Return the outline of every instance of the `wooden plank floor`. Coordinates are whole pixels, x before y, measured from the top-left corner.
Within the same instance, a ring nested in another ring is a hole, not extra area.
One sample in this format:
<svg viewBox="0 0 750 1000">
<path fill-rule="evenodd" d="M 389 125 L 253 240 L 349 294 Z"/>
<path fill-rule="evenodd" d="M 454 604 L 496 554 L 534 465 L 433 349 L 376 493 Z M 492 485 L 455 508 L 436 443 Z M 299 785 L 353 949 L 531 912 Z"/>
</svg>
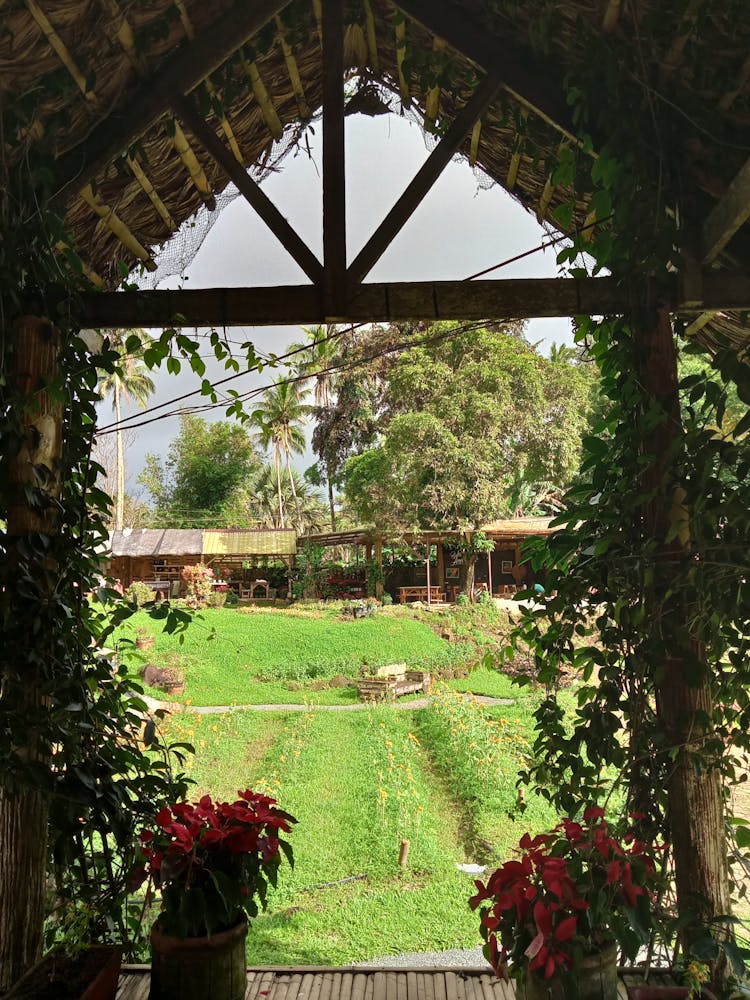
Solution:
<svg viewBox="0 0 750 1000">
<path fill-rule="evenodd" d="M 513 986 L 498 979 L 486 969 L 365 968 L 355 967 L 333 968 L 309 967 L 287 968 L 248 969 L 245 1000 L 514 1000 L 515 992 Z M 147 1000 L 149 988 L 149 968 L 142 966 L 125 966 L 121 976 L 116 1000 Z M 627 992 L 624 980 L 633 986 L 640 978 L 626 973 L 621 980 L 617 1000 L 627 1000 Z M 651 981 L 668 982 L 667 978 L 652 976 Z"/>
</svg>

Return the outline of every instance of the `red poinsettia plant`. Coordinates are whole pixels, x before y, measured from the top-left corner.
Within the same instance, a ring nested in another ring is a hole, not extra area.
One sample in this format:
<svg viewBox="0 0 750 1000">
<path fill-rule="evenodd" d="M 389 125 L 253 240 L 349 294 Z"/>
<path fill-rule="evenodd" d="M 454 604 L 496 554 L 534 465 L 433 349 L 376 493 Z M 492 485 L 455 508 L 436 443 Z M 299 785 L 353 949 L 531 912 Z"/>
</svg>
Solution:
<svg viewBox="0 0 750 1000">
<path fill-rule="evenodd" d="M 505 862 L 486 881 L 476 880 L 477 893 L 468 901 L 472 909 L 480 909 L 485 955 L 499 977 L 523 979 L 528 973 L 546 981 L 557 977 L 571 982 L 582 959 L 616 943 L 627 957 L 633 959 L 653 928 L 651 904 L 657 849 L 638 840 L 632 830 L 619 837 L 604 818 L 604 809 L 593 806 L 585 810 L 582 823 L 566 818 L 551 831 L 532 837 L 527 833 L 519 840 L 519 858 Z M 564 995 L 577 995 L 574 988 Z"/>
<path fill-rule="evenodd" d="M 293 867 L 293 849 L 279 834 L 290 832 L 295 818 L 277 807 L 276 800 L 248 790 L 238 792 L 239 798 L 236 802 L 214 802 L 208 794 L 194 803 L 182 802 L 162 809 L 155 818 L 156 826 L 140 833 L 144 862 L 139 873 L 142 880 L 150 876 L 162 896 L 162 909 L 157 921 L 162 933 L 185 937 L 199 937 L 232 928 L 246 916 L 252 918 L 258 914 L 258 901 L 265 910 L 268 883 L 275 886 L 282 853 Z"/>
</svg>

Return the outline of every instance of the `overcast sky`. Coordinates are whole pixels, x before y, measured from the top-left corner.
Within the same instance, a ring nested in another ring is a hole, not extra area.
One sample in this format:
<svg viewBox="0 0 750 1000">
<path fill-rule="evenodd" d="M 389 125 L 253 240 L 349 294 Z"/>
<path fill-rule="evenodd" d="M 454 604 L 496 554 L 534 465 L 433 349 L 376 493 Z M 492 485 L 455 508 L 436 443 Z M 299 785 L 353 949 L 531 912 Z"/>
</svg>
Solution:
<svg viewBox="0 0 750 1000">
<path fill-rule="evenodd" d="M 389 281 L 462 279 L 540 244 L 546 235 L 535 219 L 497 185 L 485 190 L 465 160 L 451 162 L 418 209 L 366 280 Z M 420 127 L 394 114 L 373 118 L 357 115 L 346 119 L 348 259 L 352 260 L 429 154 Z M 220 214 L 181 281 L 188 287 L 275 285 L 306 282 L 306 278 L 241 196 L 237 198 Z M 309 139 L 311 156 L 302 151 L 288 154 L 279 171 L 263 181 L 263 188 L 309 246 L 322 260 L 322 196 L 320 174 L 320 122 Z M 136 480 L 148 451 L 164 456 L 177 430 L 176 416 L 139 428 L 127 452 L 128 492 L 139 495 Z M 238 342 L 252 338 L 259 351 L 281 354 L 290 343 L 303 339 L 299 328 L 289 327 L 231 329 L 227 335 Z M 540 252 L 500 270 L 487 277 L 543 277 L 556 275 L 555 249 Z M 570 322 L 563 318 L 530 321 L 527 335 L 545 351 L 551 342 L 572 342 Z M 200 381 L 190 371 L 174 376 L 159 372 L 155 377 L 157 388 L 149 406 L 164 403 L 197 387 Z M 269 368 L 259 376 L 251 372 L 234 382 L 238 392 L 274 381 Z M 223 370 L 214 363 L 208 370 L 209 377 L 221 377 Z M 298 463 L 301 471 L 314 460 L 308 452 Z M 179 277 L 163 280 L 159 287 L 177 287 Z M 102 423 L 111 422 L 109 405 L 102 413 Z M 222 418 L 224 412 L 218 410 L 212 419 Z"/>
</svg>

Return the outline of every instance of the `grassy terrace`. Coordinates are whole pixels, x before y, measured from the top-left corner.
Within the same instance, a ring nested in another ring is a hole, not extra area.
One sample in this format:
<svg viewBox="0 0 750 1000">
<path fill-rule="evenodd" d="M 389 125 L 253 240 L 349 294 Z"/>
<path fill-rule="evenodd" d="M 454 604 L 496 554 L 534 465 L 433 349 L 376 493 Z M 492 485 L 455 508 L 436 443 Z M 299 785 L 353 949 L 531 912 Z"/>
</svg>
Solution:
<svg viewBox="0 0 750 1000">
<path fill-rule="evenodd" d="M 477 660 L 476 636 L 468 630 L 447 643 L 430 626 L 405 609 L 391 608 L 367 619 L 343 619 L 335 606 L 327 609 L 207 609 L 190 625 L 180 646 L 174 637 L 161 633 L 145 612 L 138 612 L 120 632 L 118 638 L 133 638 L 135 628 L 143 628 L 155 636 L 155 647 L 137 655 L 127 653 L 133 674 L 145 663 L 178 665 L 187 679 L 185 694 L 174 699 L 200 705 L 267 704 L 301 704 L 313 698 L 318 704 L 347 704 L 357 698 L 352 688 L 328 688 L 327 681 L 336 675 L 354 678 L 364 669 L 403 661 L 410 667 L 435 671 L 459 667 Z"/>
<path fill-rule="evenodd" d="M 401 710 L 383 706 L 368 712 L 310 711 L 290 713 L 235 712 L 219 716 L 202 716 L 189 712 L 171 717 L 169 735 L 195 742 L 197 754 L 189 770 L 197 783 L 197 792 L 229 797 L 246 784 L 271 793 L 300 820 L 292 836 L 297 861 L 294 872 L 284 871 L 267 913 L 254 923 L 248 942 L 248 960 L 257 964 L 341 964 L 385 953 L 476 945 L 476 921 L 465 903 L 473 888 L 472 878 L 455 867 L 459 862 L 476 861 L 479 850 L 484 861 L 499 860 L 527 828 L 541 828 L 552 818 L 541 810 L 513 823 L 505 816 L 505 803 L 515 801 L 515 773 L 520 745 L 511 741 L 496 751 L 491 771 L 462 769 L 450 778 L 442 740 L 432 731 L 434 709 Z M 484 710 L 472 705 L 476 725 L 494 733 L 497 721 Z M 451 752 L 464 740 L 464 760 L 472 759 L 471 738 L 456 733 Z M 519 728 L 524 712 L 507 706 L 506 725 Z M 408 868 L 398 867 L 399 848 L 403 839 L 410 840 Z M 477 782 L 494 792 L 478 814 Z"/>
<path fill-rule="evenodd" d="M 343 964 L 387 953 L 477 945 L 477 921 L 466 905 L 474 881 L 456 865 L 469 862 L 491 864 L 505 858 L 524 831 L 546 828 L 555 819 L 544 805 L 533 800 L 524 816 L 512 821 L 507 814 L 516 805 L 516 775 L 532 741 L 534 692 L 512 687 L 509 678 L 484 666 L 466 673 L 486 649 L 499 646 L 508 619 L 491 609 L 463 610 L 439 617 L 395 607 L 366 620 L 344 620 L 336 608 L 304 608 L 274 611 L 208 610 L 189 628 L 181 646 L 175 638 L 156 632 L 155 647 L 142 654 L 126 653 L 133 673 L 144 662 L 178 664 L 186 676 L 185 711 L 173 714 L 164 725 L 169 739 L 193 743 L 197 753 L 186 762 L 197 793 L 229 798 L 246 786 L 269 792 L 300 820 L 291 837 L 297 860 L 294 872 L 285 869 L 266 913 L 254 923 L 248 942 L 248 960 L 254 964 Z M 349 707 L 356 699 L 355 689 L 326 686 L 333 675 L 356 676 L 362 669 L 399 661 L 446 676 L 436 685 L 428 708 L 379 706 L 366 711 L 324 711 L 323 706 Z M 306 711 L 234 711 L 212 715 L 195 712 L 190 705 L 307 704 Z M 507 704 L 481 705 L 470 693 L 512 700 Z M 409 840 L 408 866 L 399 868 L 399 851 L 403 840 Z M 146 614 L 138 613 L 129 629 L 152 626 Z"/>
</svg>

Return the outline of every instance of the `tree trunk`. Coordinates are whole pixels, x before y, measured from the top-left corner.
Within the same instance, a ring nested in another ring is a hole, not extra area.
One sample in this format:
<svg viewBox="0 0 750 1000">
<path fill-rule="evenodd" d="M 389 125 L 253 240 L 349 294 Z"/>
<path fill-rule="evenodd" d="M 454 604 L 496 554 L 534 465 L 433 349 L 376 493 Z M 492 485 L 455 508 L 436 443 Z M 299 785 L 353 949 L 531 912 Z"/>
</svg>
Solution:
<svg viewBox="0 0 750 1000">
<path fill-rule="evenodd" d="M 55 377 L 59 347 L 58 335 L 50 323 L 35 317 L 23 317 L 15 327 L 14 375 L 23 412 L 24 439 L 18 454 L 3 457 L 10 490 L 7 521 L 8 558 L 21 560 L 21 549 L 28 550 L 28 536 L 34 534 L 51 535 L 56 531 L 57 511 L 54 504 L 30 508 L 26 492 L 42 483 L 42 489 L 51 499 L 59 495 L 59 460 L 61 452 L 61 409 L 41 388 Z M 0 787 L 0 994 L 16 981 L 38 956 L 43 926 L 48 807 L 45 795 L 34 788 L 20 787 L 11 792 Z M 25 717 L 33 717 L 43 702 L 38 671 L 31 656 L 26 663 L 12 663 L 2 670 L 2 694 L 9 704 L 18 704 Z M 54 567 L 41 555 L 35 565 L 25 556 L 26 571 L 32 578 L 41 602 L 54 586 Z M 45 760 L 45 750 L 36 731 L 30 727 L 23 744 L 16 747 L 16 753 L 26 762 Z M 35 657 L 44 656 L 44 636 L 28 637 Z"/>
<path fill-rule="evenodd" d="M 687 666 L 680 652 L 666 648 L 663 662 L 649 664 L 656 677 L 656 708 L 666 733 L 666 746 L 678 749 L 668 782 L 668 810 L 674 856 L 678 913 L 689 921 L 682 931 L 683 943 L 689 940 L 691 931 L 730 911 L 724 812 L 720 772 L 701 756 L 713 706 L 710 675 L 701 643 L 690 637 L 689 615 L 676 597 L 661 603 L 661 613 L 669 623 L 672 636 L 684 635 L 688 654 L 702 667 L 698 676 L 687 677 Z M 663 418 L 643 441 L 643 452 L 650 460 L 643 477 L 644 492 L 655 494 L 644 508 L 644 522 L 659 546 L 656 571 L 662 598 L 672 583 L 684 553 L 686 533 L 667 542 L 677 512 L 684 521 L 680 492 L 668 475 L 675 462 L 675 449 L 682 434 L 678 392 L 677 357 L 669 316 L 663 309 L 635 322 L 634 332 L 640 352 L 639 371 L 646 395 L 663 410 Z M 721 977 L 723 965 L 715 969 L 715 977 Z"/>
<path fill-rule="evenodd" d="M 333 486 L 331 476 L 330 462 L 326 461 L 326 473 L 331 525 L 331 531 L 336 532 L 336 521 L 334 497 Z"/>
<path fill-rule="evenodd" d="M 122 530 L 124 522 L 125 476 L 122 431 L 120 427 L 121 417 L 120 388 L 119 380 L 116 376 L 113 385 L 114 405 L 117 425 L 116 436 L 116 465 L 117 489 L 115 519 L 115 530 Z"/>
<path fill-rule="evenodd" d="M 280 457 L 277 450 L 274 454 L 274 461 L 276 473 L 277 485 L 277 493 L 279 508 L 279 514 L 280 528 L 285 529 L 285 524 L 280 469 Z"/>
<path fill-rule="evenodd" d="M 465 581 L 465 592 L 471 602 L 474 602 L 475 571 L 476 555 L 464 555 L 466 576 Z"/>
</svg>

